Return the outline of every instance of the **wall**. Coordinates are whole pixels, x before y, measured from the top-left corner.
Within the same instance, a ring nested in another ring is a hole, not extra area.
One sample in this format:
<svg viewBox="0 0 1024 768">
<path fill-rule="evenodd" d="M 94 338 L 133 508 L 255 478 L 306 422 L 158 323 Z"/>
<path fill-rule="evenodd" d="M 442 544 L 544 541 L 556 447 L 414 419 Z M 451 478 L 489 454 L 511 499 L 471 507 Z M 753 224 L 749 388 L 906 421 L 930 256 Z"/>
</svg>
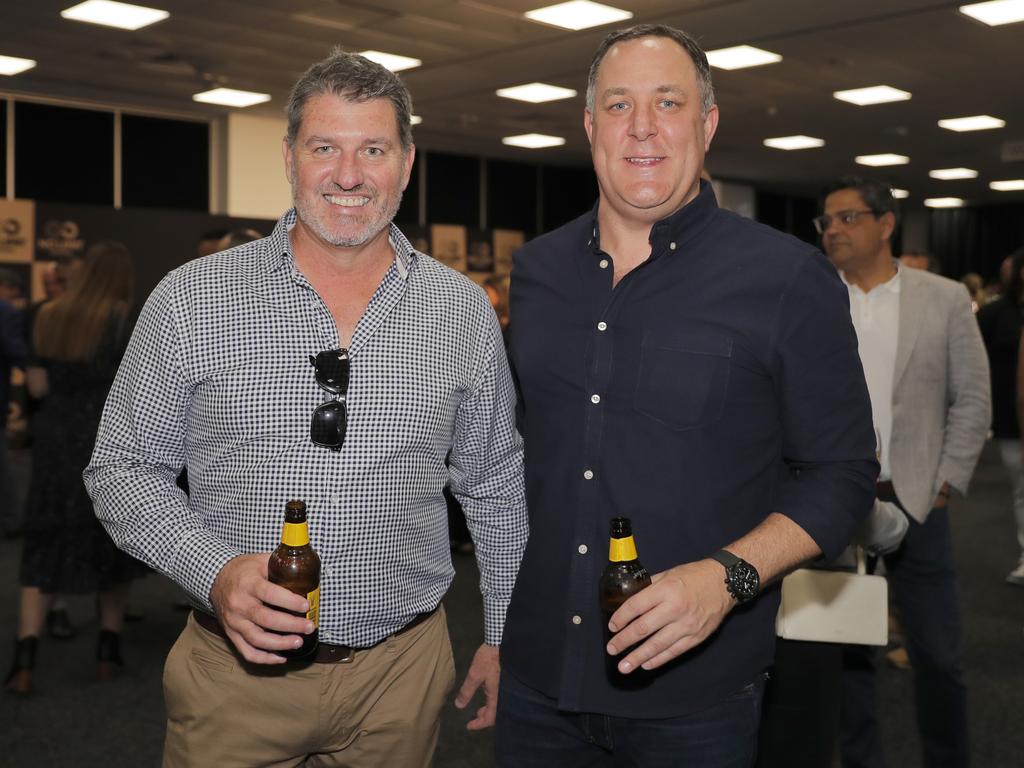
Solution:
<svg viewBox="0 0 1024 768">
<path fill-rule="evenodd" d="M 286 120 L 233 113 L 226 118 L 225 152 L 227 160 L 225 172 L 226 207 L 223 212 L 230 216 L 276 219 L 291 206 L 291 191 L 286 177 L 280 144 L 286 132 Z"/>
</svg>

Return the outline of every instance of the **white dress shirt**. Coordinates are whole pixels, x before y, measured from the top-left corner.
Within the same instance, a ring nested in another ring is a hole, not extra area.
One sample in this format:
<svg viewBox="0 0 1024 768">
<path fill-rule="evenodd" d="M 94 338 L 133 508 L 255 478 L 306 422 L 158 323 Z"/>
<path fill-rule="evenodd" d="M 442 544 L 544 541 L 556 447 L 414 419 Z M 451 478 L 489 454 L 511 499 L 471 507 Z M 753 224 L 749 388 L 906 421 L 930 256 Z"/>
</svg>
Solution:
<svg viewBox="0 0 1024 768">
<path fill-rule="evenodd" d="M 879 441 L 880 480 L 890 480 L 892 476 L 889 451 L 893 417 L 892 404 L 899 321 L 900 271 L 896 264 L 897 273 L 889 280 L 866 292 L 847 281 L 844 274 L 840 273 L 848 288 L 852 321 L 858 338 L 859 350 L 873 411 L 873 419 Z"/>
</svg>

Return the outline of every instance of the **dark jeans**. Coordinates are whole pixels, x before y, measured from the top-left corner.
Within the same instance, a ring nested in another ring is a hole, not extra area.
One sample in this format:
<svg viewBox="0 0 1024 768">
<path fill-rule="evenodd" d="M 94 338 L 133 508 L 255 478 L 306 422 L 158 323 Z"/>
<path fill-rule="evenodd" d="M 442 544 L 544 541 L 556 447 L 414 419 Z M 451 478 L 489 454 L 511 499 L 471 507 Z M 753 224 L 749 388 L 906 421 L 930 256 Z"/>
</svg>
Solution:
<svg viewBox="0 0 1024 768">
<path fill-rule="evenodd" d="M 757 768 L 827 768 L 831 766 L 839 732 L 843 669 L 843 646 L 833 643 L 793 641 L 778 638 L 775 657 L 765 693 L 758 749 Z"/>
<path fill-rule="evenodd" d="M 661 719 L 637 719 L 560 711 L 555 700 L 525 685 L 504 670 L 501 677 L 495 736 L 496 763 L 503 768 L 749 768 L 754 760 L 764 680 L 762 675 L 722 703 L 690 715 Z"/>
<path fill-rule="evenodd" d="M 948 508 L 935 508 L 922 526 L 913 521 L 899 550 L 885 559 L 888 578 L 903 624 L 905 643 L 913 670 L 918 728 L 921 736 L 924 768 L 965 768 L 969 763 L 966 693 L 962 670 L 961 623 L 957 596 Z M 864 646 L 848 646 L 844 651 L 844 688 L 841 751 L 843 768 L 881 768 L 885 765 L 878 728 L 875 686 L 875 650 Z"/>
</svg>

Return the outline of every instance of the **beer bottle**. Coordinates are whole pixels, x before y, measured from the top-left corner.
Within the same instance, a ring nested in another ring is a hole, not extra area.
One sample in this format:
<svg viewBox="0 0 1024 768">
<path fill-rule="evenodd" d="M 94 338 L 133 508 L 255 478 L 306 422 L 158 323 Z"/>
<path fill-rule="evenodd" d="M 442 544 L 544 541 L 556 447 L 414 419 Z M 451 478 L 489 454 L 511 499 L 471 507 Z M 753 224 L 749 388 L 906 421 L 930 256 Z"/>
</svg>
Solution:
<svg viewBox="0 0 1024 768">
<path fill-rule="evenodd" d="M 286 505 L 281 543 L 270 556 L 268 567 L 268 577 L 270 581 L 304 597 L 308 601 L 309 611 L 305 614 L 295 613 L 312 621 L 316 627 L 310 635 L 303 635 L 303 644 L 299 649 L 275 652 L 289 659 L 301 659 L 313 654 L 318 646 L 320 559 L 310 544 L 305 502 L 300 501 L 289 501 Z"/>
<path fill-rule="evenodd" d="M 605 645 L 612 635 L 606 624 L 625 600 L 652 584 L 649 573 L 639 561 L 629 518 L 612 518 L 610 526 L 609 562 L 602 573 L 600 581 L 600 598 L 604 619 Z M 625 676 L 617 670 L 617 663 L 633 649 L 629 648 L 614 657 L 606 653 L 608 676 L 613 686 L 623 688 L 638 688 L 649 682 L 649 675 L 640 667 Z"/>
</svg>

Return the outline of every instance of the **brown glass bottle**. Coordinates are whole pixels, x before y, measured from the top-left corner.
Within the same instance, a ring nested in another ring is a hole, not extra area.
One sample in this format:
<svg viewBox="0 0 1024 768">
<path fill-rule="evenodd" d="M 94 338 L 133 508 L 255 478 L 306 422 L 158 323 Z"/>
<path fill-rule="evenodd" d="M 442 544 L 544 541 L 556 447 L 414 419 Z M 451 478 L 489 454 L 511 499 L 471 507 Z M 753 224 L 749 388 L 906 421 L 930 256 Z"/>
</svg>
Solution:
<svg viewBox="0 0 1024 768">
<path fill-rule="evenodd" d="M 270 581 L 306 598 L 309 604 L 309 611 L 305 614 L 295 613 L 312 621 L 316 627 L 310 635 L 303 635 L 303 644 L 299 649 L 275 652 L 288 659 L 301 659 L 312 655 L 318 647 L 320 558 L 310 545 L 305 503 L 301 501 L 290 501 L 286 504 L 284 524 L 281 543 L 270 556 L 268 567 L 268 577 Z"/>
<path fill-rule="evenodd" d="M 628 598 L 652 584 L 649 573 L 639 561 L 629 518 L 612 518 L 610 527 L 609 561 L 602 574 L 600 581 L 600 599 L 604 622 L 605 645 L 612 636 L 607 624 L 613 614 Z M 650 676 L 642 667 L 624 675 L 617 670 L 617 663 L 631 651 L 632 647 L 623 651 L 617 656 L 606 655 L 608 677 L 613 686 L 620 688 L 639 688 L 650 682 Z"/>
</svg>

